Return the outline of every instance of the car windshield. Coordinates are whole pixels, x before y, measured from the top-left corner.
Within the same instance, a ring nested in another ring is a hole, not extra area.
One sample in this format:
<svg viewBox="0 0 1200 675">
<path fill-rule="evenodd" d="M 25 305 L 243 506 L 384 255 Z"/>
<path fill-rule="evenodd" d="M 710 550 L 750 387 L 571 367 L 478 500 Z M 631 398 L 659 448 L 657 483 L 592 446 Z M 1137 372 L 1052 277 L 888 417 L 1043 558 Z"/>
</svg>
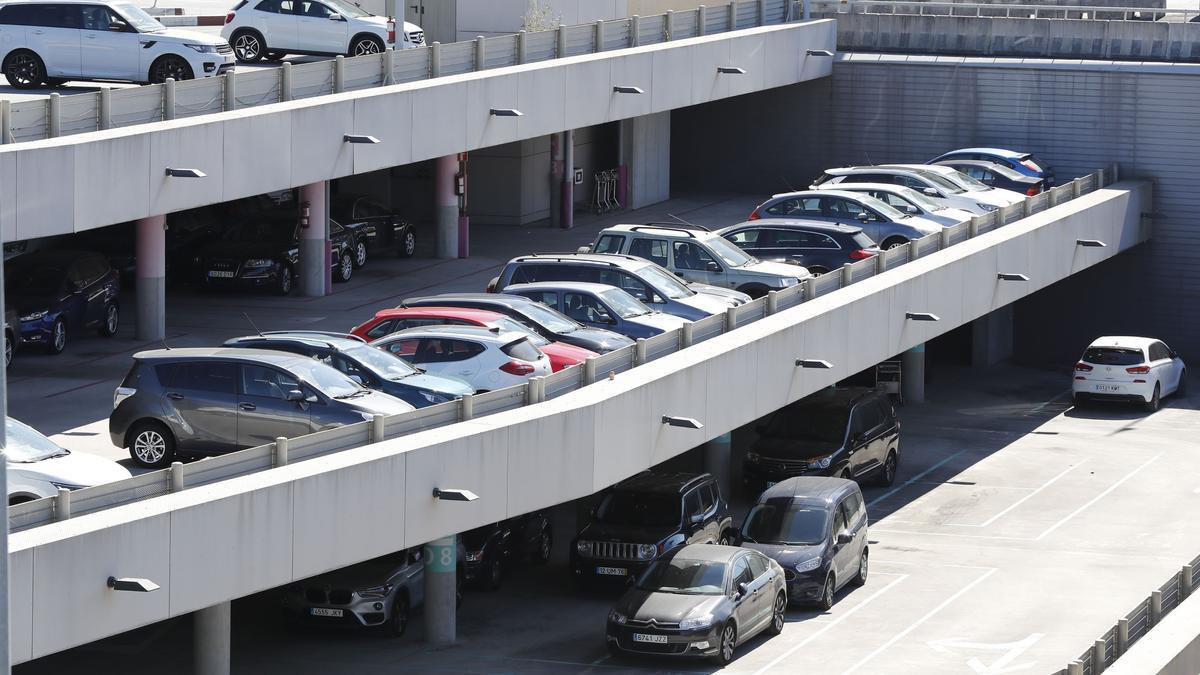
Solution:
<svg viewBox="0 0 1200 675">
<path fill-rule="evenodd" d="M 642 574 L 637 583 L 639 589 L 655 592 L 702 595 L 718 595 L 724 593 L 726 563 L 717 561 L 684 559 L 679 557 L 675 557 L 669 560 L 659 560 L 654 563 Z"/>
<path fill-rule="evenodd" d="M 993 188 L 960 171 L 956 170 L 956 174 L 950 174 L 946 175 L 946 179 L 964 187 L 971 191 L 978 191 L 991 190 Z"/>
<path fill-rule="evenodd" d="M 596 516 L 597 521 L 608 524 L 638 526 L 675 526 L 681 522 L 681 507 L 679 497 L 675 495 L 621 491 L 614 491 L 605 496 L 597 509 Z"/>
<path fill-rule="evenodd" d="M 849 412 L 847 407 L 835 405 L 817 405 L 794 409 L 786 408 L 776 413 L 767 426 L 766 435 L 772 437 L 800 441 L 812 441 L 837 445 L 843 441 Z"/>
<path fill-rule="evenodd" d="M 551 341 L 542 336 L 523 324 L 508 317 L 502 317 L 488 323 L 492 326 L 498 327 L 507 332 L 513 331 L 526 335 L 533 344 L 540 346 L 548 345 Z"/>
<path fill-rule="evenodd" d="M 325 4 L 345 17 L 349 17 L 353 18 L 373 15 L 355 4 L 350 3 L 343 0 L 322 0 Z"/>
<path fill-rule="evenodd" d="M 910 188 L 901 188 L 896 191 L 896 195 L 909 202 L 916 205 L 925 211 L 936 211 L 947 207 L 917 191 Z"/>
<path fill-rule="evenodd" d="M 623 290 L 615 287 L 599 293 L 600 298 L 614 311 L 622 318 L 629 318 L 649 314 L 652 310 L 636 298 Z"/>
<path fill-rule="evenodd" d="M 798 545 L 811 545 L 823 542 L 827 529 L 827 511 L 815 505 L 793 503 L 791 498 L 774 498 L 753 507 L 747 517 L 742 529 L 743 538 L 752 543 Z"/>
<path fill-rule="evenodd" d="M 58 292 L 65 274 L 63 270 L 53 267 L 13 266 L 6 276 L 5 282 L 7 291 L 27 295 L 51 295 Z"/>
<path fill-rule="evenodd" d="M 4 450 L 7 461 L 19 463 L 31 463 L 54 457 L 69 455 L 69 451 L 60 447 L 49 439 L 30 427 L 10 417 L 6 421 L 6 445 Z"/>
<path fill-rule="evenodd" d="M 909 217 L 909 214 L 902 212 L 883 201 L 866 194 L 857 194 L 856 196 L 861 202 L 863 207 L 871 208 L 879 213 L 890 222 L 895 222 L 901 219 Z"/>
<path fill-rule="evenodd" d="M 963 187 L 939 174 L 931 171 L 917 170 L 913 170 L 913 172 L 949 194 L 961 194 L 967 191 Z"/>
<path fill-rule="evenodd" d="M 669 299 L 679 299 L 689 297 L 696 293 L 679 281 L 676 277 L 656 266 L 648 265 L 638 271 L 645 281 L 653 285 L 655 290 L 666 295 Z"/>
<path fill-rule="evenodd" d="M 521 306 L 518 311 L 551 332 L 558 334 L 567 334 L 579 329 L 582 325 L 540 303 L 532 303 Z"/>
<path fill-rule="evenodd" d="M 139 33 L 153 33 L 165 30 L 165 26 L 152 16 L 136 5 L 123 3 L 111 6 L 136 29 Z"/>
<path fill-rule="evenodd" d="M 735 245 L 720 237 L 715 237 L 705 242 L 711 250 L 727 264 L 732 267 L 739 267 L 756 261 L 754 258 L 748 255 Z"/>
<path fill-rule="evenodd" d="M 1143 360 L 1143 350 L 1132 348 L 1099 347 L 1089 347 L 1082 358 L 1084 362 L 1101 365 L 1108 365 L 1125 366 L 1141 364 Z"/>
<path fill-rule="evenodd" d="M 875 247 L 876 243 L 865 233 L 860 231 L 853 235 L 852 239 L 856 245 L 863 249 Z"/>
<path fill-rule="evenodd" d="M 259 221 L 250 223 L 246 223 L 232 227 L 225 233 L 224 238 L 228 241 L 242 243 L 275 242 L 290 243 L 294 241 L 296 233 L 296 226 L 294 222 L 284 221 Z"/>
<path fill-rule="evenodd" d="M 362 395 L 369 393 L 369 389 L 355 382 L 346 375 L 330 366 L 315 360 L 305 359 L 289 365 L 291 371 L 306 383 L 330 397 L 336 399 L 344 399 Z"/>
<path fill-rule="evenodd" d="M 419 373 L 420 371 L 393 353 L 365 345 L 347 348 L 344 353 L 384 379 L 397 380 Z"/>
</svg>

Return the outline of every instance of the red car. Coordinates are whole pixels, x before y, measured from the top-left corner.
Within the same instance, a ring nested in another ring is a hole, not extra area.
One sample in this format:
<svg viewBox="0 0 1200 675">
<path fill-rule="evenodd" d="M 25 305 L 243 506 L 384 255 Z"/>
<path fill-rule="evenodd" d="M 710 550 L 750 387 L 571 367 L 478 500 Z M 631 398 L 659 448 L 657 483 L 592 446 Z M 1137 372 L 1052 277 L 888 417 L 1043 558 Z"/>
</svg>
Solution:
<svg viewBox="0 0 1200 675">
<path fill-rule="evenodd" d="M 398 331 L 410 328 L 438 325 L 455 325 L 493 327 L 521 332 L 530 336 L 530 341 L 549 357 L 554 373 L 566 367 L 583 363 L 588 356 L 597 356 L 595 352 L 562 342 L 552 342 L 505 315 L 486 310 L 450 307 L 389 308 L 379 311 L 372 319 L 352 329 L 351 333 L 368 341 L 372 341 Z"/>
</svg>

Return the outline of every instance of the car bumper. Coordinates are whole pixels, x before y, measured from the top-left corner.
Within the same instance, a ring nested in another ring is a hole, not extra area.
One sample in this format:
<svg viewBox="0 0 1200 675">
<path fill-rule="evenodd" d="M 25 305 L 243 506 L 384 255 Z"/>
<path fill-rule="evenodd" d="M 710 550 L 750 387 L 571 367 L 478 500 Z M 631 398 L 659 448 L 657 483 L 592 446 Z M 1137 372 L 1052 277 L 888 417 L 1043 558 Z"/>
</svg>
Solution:
<svg viewBox="0 0 1200 675">
<path fill-rule="evenodd" d="M 233 54 L 206 53 L 187 57 L 195 78 L 213 77 L 233 72 L 236 64 L 236 60 Z"/>
<path fill-rule="evenodd" d="M 617 624 L 609 620 L 606 633 L 606 639 L 609 645 L 624 652 L 639 654 L 674 656 L 692 656 L 697 657 L 716 655 L 720 644 L 720 627 L 715 625 L 706 629 L 684 631 L 655 629 Z M 634 635 L 648 635 L 667 642 L 647 642 L 635 640 Z"/>
<path fill-rule="evenodd" d="M 1092 400 L 1130 401 L 1131 402 L 1147 402 L 1151 400 L 1155 383 L 1152 379 L 1142 383 L 1118 382 L 1088 379 L 1090 380 L 1074 380 L 1072 386 L 1072 393 L 1075 398 L 1082 398 Z"/>
<path fill-rule="evenodd" d="M 748 488 L 765 489 L 771 484 L 777 483 L 792 477 L 803 476 L 833 476 L 838 474 L 840 467 L 835 465 L 825 469 L 808 469 L 801 471 L 792 471 L 766 466 L 748 461 L 743 464 L 743 482 Z"/>
<path fill-rule="evenodd" d="M 295 619 L 309 624 L 348 628 L 367 628 L 384 624 L 387 620 L 390 602 L 387 598 L 375 599 L 355 599 L 350 605 L 340 605 L 308 603 L 302 598 L 285 600 L 285 608 Z M 314 614 L 314 610 L 336 614 L 341 615 L 333 616 Z"/>
<path fill-rule="evenodd" d="M 51 338 L 54 323 L 58 315 L 47 314 L 44 318 L 31 321 L 22 321 L 20 325 L 19 342 L 22 345 L 42 345 L 49 344 Z"/>
<path fill-rule="evenodd" d="M 629 577 L 635 577 L 645 570 L 653 560 L 641 561 L 618 560 L 584 557 L 572 551 L 571 558 L 571 566 L 572 572 L 576 579 L 597 580 L 606 580 L 624 583 Z M 621 574 L 607 573 L 616 570 L 623 570 Z"/>
<path fill-rule="evenodd" d="M 789 569 L 785 573 L 785 581 L 789 603 L 803 603 L 814 602 L 820 599 L 824 586 L 825 571 L 821 569 L 803 573 L 797 573 Z"/>
<path fill-rule="evenodd" d="M 250 289 L 270 287 L 274 286 L 278 281 L 279 276 L 277 271 L 273 269 L 265 273 L 249 276 L 240 274 L 233 277 L 214 277 L 207 271 L 203 273 L 202 282 L 206 287 L 221 289 Z"/>
</svg>

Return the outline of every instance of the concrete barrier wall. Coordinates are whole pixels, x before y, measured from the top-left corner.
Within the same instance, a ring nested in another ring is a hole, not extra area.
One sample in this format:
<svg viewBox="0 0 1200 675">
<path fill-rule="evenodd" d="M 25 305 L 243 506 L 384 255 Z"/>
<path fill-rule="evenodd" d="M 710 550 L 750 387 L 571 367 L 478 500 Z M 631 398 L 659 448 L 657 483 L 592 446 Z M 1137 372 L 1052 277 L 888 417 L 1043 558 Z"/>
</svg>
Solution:
<svg viewBox="0 0 1200 675">
<path fill-rule="evenodd" d="M 1102 189 L 616 376 L 546 402 L 16 533 L 10 539 L 12 655 L 18 663 L 501 519 L 583 497 L 761 417 L 834 382 L 1092 266 L 1144 241 L 1149 234 L 1141 216 L 1151 198 L 1148 182 L 1124 182 Z M 108 575 L 150 578 L 163 588 L 150 594 L 110 592 L 104 585 Z M 474 503 L 444 503 L 430 498 L 433 487 L 470 489 L 481 497 Z M 705 425 L 698 431 L 662 425 L 663 415 L 693 416 Z M 800 357 L 828 359 L 834 367 L 828 370 L 796 369 L 793 360 Z M 1026 273 L 1031 280 L 1018 284 L 997 282 L 999 271 Z M 907 322 L 905 311 L 933 312 L 941 322 Z M 1081 248 L 1076 238 L 1102 239 L 1108 248 Z"/>
<path fill-rule="evenodd" d="M 1103 672 L 1109 675 L 1194 675 L 1200 672 L 1200 594 L 1194 594 L 1169 614 Z"/>
</svg>

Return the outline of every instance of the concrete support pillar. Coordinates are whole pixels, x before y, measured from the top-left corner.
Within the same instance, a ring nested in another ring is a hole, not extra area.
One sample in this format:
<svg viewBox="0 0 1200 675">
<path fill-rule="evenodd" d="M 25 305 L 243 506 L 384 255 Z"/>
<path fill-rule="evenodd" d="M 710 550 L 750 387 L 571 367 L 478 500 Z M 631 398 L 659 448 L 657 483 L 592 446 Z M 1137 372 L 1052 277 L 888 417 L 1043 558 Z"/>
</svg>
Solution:
<svg viewBox="0 0 1200 675">
<path fill-rule="evenodd" d="M 670 198 L 670 112 L 664 112 L 632 118 L 621 122 L 622 157 L 628 172 L 627 180 L 628 202 L 622 206 L 635 209 L 664 201 Z"/>
<path fill-rule="evenodd" d="M 457 561 L 456 536 L 449 536 L 426 544 L 424 548 L 424 577 L 425 589 L 424 612 L 427 639 L 431 644 L 439 645 L 452 644 L 456 639 Z"/>
<path fill-rule="evenodd" d="M 228 675 L 230 671 L 231 633 L 231 603 L 227 601 L 193 613 L 194 625 L 193 672 L 197 675 Z"/>
<path fill-rule="evenodd" d="M 166 224 L 165 217 L 160 215 L 141 219 L 136 222 L 136 336 L 139 341 L 160 341 L 165 339 L 165 242 Z"/>
<path fill-rule="evenodd" d="M 435 209 L 437 233 L 437 258 L 460 258 L 459 225 L 459 198 L 455 190 L 459 164 L 457 156 L 449 155 L 435 159 Z"/>
<path fill-rule="evenodd" d="M 550 142 L 550 224 L 552 228 L 563 228 L 563 211 L 562 202 L 564 193 L 562 187 L 565 171 L 564 142 L 565 134 L 551 134 L 549 138 Z"/>
<path fill-rule="evenodd" d="M 728 499 L 732 495 L 731 472 L 732 440 L 732 433 L 726 433 L 711 440 L 703 445 L 704 458 L 706 471 L 715 477 L 723 495 Z"/>
<path fill-rule="evenodd" d="M 986 367 L 994 365 L 1011 357 L 1013 352 L 1013 321 L 1014 311 L 1012 305 L 1006 305 L 972 322 L 972 367 Z"/>
<path fill-rule="evenodd" d="M 923 343 L 901 354 L 901 362 L 902 397 L 905 404 L 914 403 L 923 403 L 925 399 L 925 344 Z"/>
<path fill-rule="evenodd" d="M 328 188 L 326 180 L 300 187 L 300 198 L 302 209 L 307 209 L 307 217 L 303 210 L 301 214 L 299 269 L 295 270 L 303 295 L 310 297 L 320 297 L 329 294 L 332 290 L 332 261 L 329 234 Z"/>
<path fill-rule="evenodd" d="M 574 198 L 574 130 L 568 130 L 562 133 L 561 146 L 563 150 L 563 175 L 561 183 L 561 205 L 560 228 L 569 229 L 573 227 Z"/>
</svg>

